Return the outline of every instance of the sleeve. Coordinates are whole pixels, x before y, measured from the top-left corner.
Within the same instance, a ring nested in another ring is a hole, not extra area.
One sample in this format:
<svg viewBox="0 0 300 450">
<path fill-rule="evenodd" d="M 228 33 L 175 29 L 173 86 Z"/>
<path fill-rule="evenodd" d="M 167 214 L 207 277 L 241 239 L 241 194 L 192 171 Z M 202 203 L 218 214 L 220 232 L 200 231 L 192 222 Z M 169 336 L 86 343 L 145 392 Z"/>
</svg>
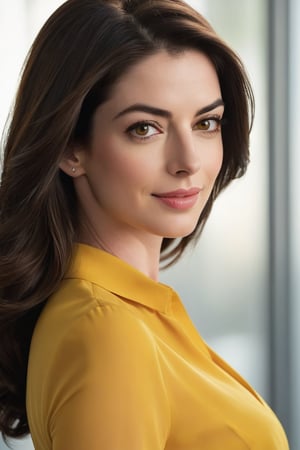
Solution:
<svg viewBox="0 0 300 450">
<path fill-rule="evenodd" d="M 48 426 L 52 441 L 52 450 L 164 450 L 170 426 L 170 418 L 167 394 L 160 367 L 157 348 L 152 335 L 146 326 L 130 312 L 117 307 L 106 306 L 95 308 L 77 322 L 72 330 L 68 332 L 58 351 L 52 369 L 51 384 L 49 388 L 50 402 Z"/>
</svg>

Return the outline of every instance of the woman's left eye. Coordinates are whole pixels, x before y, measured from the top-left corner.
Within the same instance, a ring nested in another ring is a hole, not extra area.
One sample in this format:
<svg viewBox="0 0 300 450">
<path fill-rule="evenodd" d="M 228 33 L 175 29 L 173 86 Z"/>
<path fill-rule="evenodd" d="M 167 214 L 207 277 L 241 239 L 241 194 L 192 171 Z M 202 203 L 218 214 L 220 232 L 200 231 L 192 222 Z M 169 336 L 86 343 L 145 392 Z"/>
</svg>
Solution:
<svg viewBox="0 0 300 450">
<path fill-rule="evenodd" d="M 153 136 L 161 133 L 157 125 L 149 122 L 139 122 L 130 126 L 126 131 L 129 134 L 135 138 L 140 139 L 147 139 L 152 137 Z"/>
<path fill-rule="evenodd" d="M 207 132 L 216 132 L 220 130 L 221 128 L 221 122 L 222 122 L 221 118 L 217 118 L 215 117 L 213 118 L 207 118 L 200 121 L 194 126 L 194 129 Z"/>
</svg>

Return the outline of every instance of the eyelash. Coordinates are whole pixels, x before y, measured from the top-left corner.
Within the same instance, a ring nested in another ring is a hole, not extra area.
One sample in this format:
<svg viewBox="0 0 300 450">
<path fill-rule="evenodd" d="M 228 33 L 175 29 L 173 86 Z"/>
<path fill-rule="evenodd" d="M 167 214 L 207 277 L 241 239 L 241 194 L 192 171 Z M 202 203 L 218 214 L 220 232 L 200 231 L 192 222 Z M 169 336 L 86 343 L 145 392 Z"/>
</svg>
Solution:
<svg viewBox="0 0 300 450">
<path fill-rule="evenodd" d="M 145 121 L 139 121 L 133 124 L 126 129 L 126 133 L 135 139 L 144 141 L 152 138 L 152 137 L 162 133 L 162 127 L 156 122 L 144 120 Z M 199 129 L 198 131 L 206 133 L 212 135 L 218 133 L 221 129 L 221 128 L 224 123 L 224 119 L 219 116 L 213 116 L 202 119 L 196 123 L 193 129 L 198 125 L 202 123 L 209 122 L 216 122 L 216 128 L 212 130 L 203 130 Z M 143 126 L 155 129 L 157 132 L 152 133 L 151 135 L 143 136 L 134 135 L 133 133 L 139 126 Z"/>
</svg>

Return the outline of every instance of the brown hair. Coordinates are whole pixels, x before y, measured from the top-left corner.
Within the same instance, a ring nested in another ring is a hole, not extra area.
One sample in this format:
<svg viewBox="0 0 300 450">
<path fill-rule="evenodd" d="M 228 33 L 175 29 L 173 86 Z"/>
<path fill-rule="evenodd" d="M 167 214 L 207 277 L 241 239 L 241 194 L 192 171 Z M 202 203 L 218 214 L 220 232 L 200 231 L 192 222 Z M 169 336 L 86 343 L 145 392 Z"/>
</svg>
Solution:
<svg viewBox="0 0 300 450">
<path fill-rule="evenodd" d="M 133 64 L 161 49 L 173 52 L 189 49 L 195 49 L 205 53 L 213 63 L 217 72 L 225 105 L 225 118 L 227 123 L 222 132 L 224 152 L 223 164 L 210 197 L 199 219 L 198 226 L 192 234 L 178 241 L 164 239 L 162 247 L 162 260 L 173 262 L 179 258 L 187 244 L 198 237 L 209 215 L 213 203 L 218 194 L 231 180 L 245 173 L 248 162 L 248 143 L 253 113 L 253 94 L 243 66 L 236 54 L 220 39 L 204 18 L 181 0 L 68 0 L 50 17 L 38 35 L 30 51 L 24 68 L 4 149 L 3 169 L 0 192 L 0 430 L 5 437 L 21 437 L 29 432 L 25 403 L 27 362 L 32 332 L 40 311 L 48 298 L 57 288 L 63 277 L 69 263 L 77 228 L 77 202 L 71 178 L 60 171 L 59 165 L 71 142 L 88 140 L 91 121 L 95 109 L 108 98 L 111 87 Z"/>
</svg>

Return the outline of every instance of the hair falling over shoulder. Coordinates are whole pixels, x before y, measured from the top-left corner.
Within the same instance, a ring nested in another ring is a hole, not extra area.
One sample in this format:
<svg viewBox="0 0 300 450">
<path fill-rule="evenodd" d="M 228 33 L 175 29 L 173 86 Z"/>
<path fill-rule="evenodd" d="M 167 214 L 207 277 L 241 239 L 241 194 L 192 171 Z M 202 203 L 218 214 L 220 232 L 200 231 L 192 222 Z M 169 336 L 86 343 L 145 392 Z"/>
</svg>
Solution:
<svg viewBox="0 0 300 450">
<path fill-rule="evenodd" d="M 3 148 L 3 167 L 0 190 L 0 430 L 4 437 L 20 437 L 29 433 L 26 409 L 26 375 L 31 337 L 38 317 L 49 296 L 56 290 L 65 273 L 71 258 L 77 229 L 77 202 L 71 178 L 59 171 L 59 163 L 74 143 L 88 142 L 91 122 L 96 108 L 109 97 L 110 89 L 128 68 L 145 57 L 162 49 L 173 52 L 195 49 L 206 53 L 216 67 L 225 106 L 226 125 L 222 134 L 224 153 L 223 165 L 210 198 L 200 216 L 197 228 L 193 234 L 176 242 L 171 239 L 163 239 L 162 260 L 173 262 L 179 258 L 188 243 L 197 239 L 208 217 L 215 198 L 231 181 L 245 173 L 249 158 L 248 146 L 254 106 L 252 91 L 243 66 L 236 54 L 219 38 L 204 18 L 181 0 L 68 0 L 52 15 L 41 30 L 32 46 L 25 64 L 11 120 Z"/>
</svg>

